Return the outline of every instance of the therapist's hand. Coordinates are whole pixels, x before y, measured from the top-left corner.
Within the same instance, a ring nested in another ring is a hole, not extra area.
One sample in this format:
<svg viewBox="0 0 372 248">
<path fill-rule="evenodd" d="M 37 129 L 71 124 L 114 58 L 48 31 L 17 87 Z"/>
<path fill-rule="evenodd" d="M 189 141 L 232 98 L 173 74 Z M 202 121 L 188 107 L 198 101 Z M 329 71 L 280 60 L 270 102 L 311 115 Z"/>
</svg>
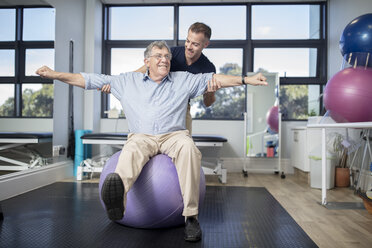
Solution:
<svg viewBox="0 0 372 248">
<path fill-rule="evenodd" d="M 107 85 L 103 85 L 102 88 L 97 88 L 97 90 L 107 94 L 110 94 L 111 92 L 111 88 L 110 84 L 105 84 Z"/>
<path fill-rule="evenodd" d="M 221 83 L 214 78 L 216 77 L 212 77 L 211 80 L 208 81 L 208 85 L 207 90 L 208 93 L 213 93 L 217 91 L 217 90 L 221 88 Z"/>
</svg>

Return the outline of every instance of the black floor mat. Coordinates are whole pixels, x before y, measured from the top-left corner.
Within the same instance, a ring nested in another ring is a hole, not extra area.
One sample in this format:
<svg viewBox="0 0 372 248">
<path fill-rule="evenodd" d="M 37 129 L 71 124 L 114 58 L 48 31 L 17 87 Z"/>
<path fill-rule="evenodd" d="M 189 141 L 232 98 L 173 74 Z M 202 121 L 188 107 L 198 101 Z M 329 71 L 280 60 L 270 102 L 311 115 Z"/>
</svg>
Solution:
<svg viewBox="0 0 372 248">
<path fill-rule="evenodd" d="M 0 223 L 0 247 L 28 247 L 119 247 L 177 247 L 270 247 L 318 247 L 265 188 L 208 186 L 207 189 L 204 204 L 200 210 L 199 220 L 203 231 L 203 238 L 201 242 L 195 243 L 188 243 L 183 240 L 183 227 L 157 230 L 145 230 L 126 227 L 112 222 L 108 219 L 99 201 L 98 184 L 84 183 L 56 183 L 1 202 L 4 218 Z"/>
</svg>

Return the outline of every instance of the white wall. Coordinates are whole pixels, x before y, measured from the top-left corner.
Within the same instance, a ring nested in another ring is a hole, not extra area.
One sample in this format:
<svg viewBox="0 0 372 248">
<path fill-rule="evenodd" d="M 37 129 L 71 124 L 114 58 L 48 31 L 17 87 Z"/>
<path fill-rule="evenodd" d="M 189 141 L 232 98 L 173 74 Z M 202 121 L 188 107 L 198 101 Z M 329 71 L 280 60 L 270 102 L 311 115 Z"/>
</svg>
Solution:
<svg viewBox="0 0 372 248">
<path fill-rule="evenodd" d="M 53 119 L 49 118 L 38 119 L 38 118 L 4 118 L 0 119 L 0 132 L 53 132 Z"/>
<path fill-rule="evenodd" d="M 100 0 L 86 0 L 85 36 L 84 72 L 88 72 L 101 73 L 102 42 L 102 5 Z M 97 91 L 85 91 L 84 100 L 84 119 L 83 128 L 98 132 L 100 125 L 101 97 L 100 93 Z"/>
</svg>

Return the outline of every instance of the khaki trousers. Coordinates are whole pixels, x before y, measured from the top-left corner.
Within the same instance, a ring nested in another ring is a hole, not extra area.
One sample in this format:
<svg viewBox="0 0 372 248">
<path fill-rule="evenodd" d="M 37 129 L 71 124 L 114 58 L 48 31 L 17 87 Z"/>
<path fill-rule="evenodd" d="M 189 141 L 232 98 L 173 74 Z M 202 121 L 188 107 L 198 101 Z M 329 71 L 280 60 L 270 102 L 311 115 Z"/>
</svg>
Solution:
<svg viewBox="0 0 372 248">
<path fill-rule="evenodd" d="M 192 133 L 192 119 L 190 111 L 191 105 L 190 107 L 190 103 L 189 102 L 186 114 L 186 128 L 189 132 L 190 136 Z"/>
<path fill-rule="evenodd" d="M 192 138 L 187 130 L 173 132 L 159 135 L 136 134 L 132 133 L 128 135 L 128 139 L 121 152 L 115 172 L 118 173 L 123 181 L 125 189 L 124 200 L 125 207 L 127 194 L 138 177 L 144 165 L 148 162 L 150 158 L 160 153 L 168 155 L 172 160 L 176 167 L 184 204 L 183 216 L 191 216 L 199 214 L 198 213 L 200 176 L 201 162 L 201 153 L 193 142 Z"/>
</svg>

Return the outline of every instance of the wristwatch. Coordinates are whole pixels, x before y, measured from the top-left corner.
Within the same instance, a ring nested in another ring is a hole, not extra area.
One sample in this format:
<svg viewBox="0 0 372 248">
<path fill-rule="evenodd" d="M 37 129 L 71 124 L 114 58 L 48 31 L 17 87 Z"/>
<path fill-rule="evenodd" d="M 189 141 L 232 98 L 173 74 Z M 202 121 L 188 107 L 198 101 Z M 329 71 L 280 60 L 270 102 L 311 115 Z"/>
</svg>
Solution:
<svg viewBox="0 0 372 248">
<path fill-rule="evenodd" d="M 245 85 L 246 84 L 244 80 L 245 76 L 242 76 L 242 85 Z"/>
</svg>

